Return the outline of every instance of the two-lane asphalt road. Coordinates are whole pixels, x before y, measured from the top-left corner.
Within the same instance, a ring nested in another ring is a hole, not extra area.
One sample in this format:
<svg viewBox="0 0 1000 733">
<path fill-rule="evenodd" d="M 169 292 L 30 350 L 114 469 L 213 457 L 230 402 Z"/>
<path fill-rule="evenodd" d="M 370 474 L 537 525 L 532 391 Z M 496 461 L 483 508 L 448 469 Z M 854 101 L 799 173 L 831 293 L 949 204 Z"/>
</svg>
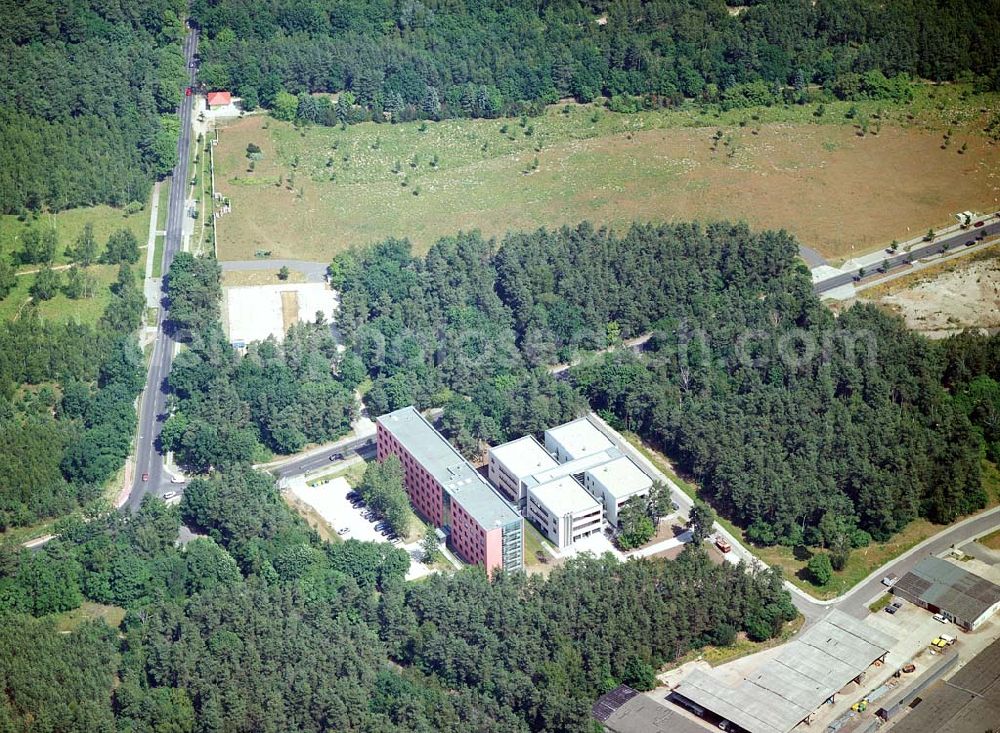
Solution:
<svg viewBox="0 0 1000 733">
<path fill-rule="evenodd" d="M 976 243 L 986 237 L 1000 234 L 1000 216 L 987 216 L 982 218 L 987 222 L 983 226 L 961 230 L 914 247 L 910 251 L 893 254 L 886 253 L 885 259 L 889 270 L 907 266 L 915 260 L 946 251 L 956 251 L 970 243 Z M 814 283 L 814 291 L 817 295 L 851 283 L 860 275 L 858 268 Z"/>
<path fill-rule="evenodd" d="M 328 446 L 322 450 L 312 451 L 305 455 L 291 458 L 284 462 L 272 465 L 267 469 L 278 478 L 294 476 L 321 469 L 330 465 L 332 461 L 340 460 L 337 456 L 343 458 L 355 453 L 359 455 L 366 460 L 371 460 L 375 453 L 375 434 L 358 437 L 351 437 L 337 442 Z"/>
<path fill-rule="evenodd" d="M 170 370 L 176 342 L 164 332 L 164 324 L 168 317 L 168 304 L 163 300 L 158 313 L 157 332 L 139 412 L 139 428 L 136 450 L 135 474 L 126 507 L 133 511 L 137 509 L 146 493 L 162 494 L 170 489 L 170 477 L 165 474 L 162 457 L 156 449 L 156 442 L 166 416 L 164 382 Z M 181 102 L 178 112 L 180 119 L 180 133 L 178 143 L 178 159 L 171 178 L 162 271 L 167 273 L 175 254 L 180 251 L 182 243 L 192 130 L 191 118 L 196 98 L 194 94 L 185 95 L 183 88 Z M 196 73 L 192 63 L 197 49 L 197 32 L 192 28 L 185 39 L 184 48 L 185 63 L 188 70 L 188 85 L 193 86 Z"/>
</svg>

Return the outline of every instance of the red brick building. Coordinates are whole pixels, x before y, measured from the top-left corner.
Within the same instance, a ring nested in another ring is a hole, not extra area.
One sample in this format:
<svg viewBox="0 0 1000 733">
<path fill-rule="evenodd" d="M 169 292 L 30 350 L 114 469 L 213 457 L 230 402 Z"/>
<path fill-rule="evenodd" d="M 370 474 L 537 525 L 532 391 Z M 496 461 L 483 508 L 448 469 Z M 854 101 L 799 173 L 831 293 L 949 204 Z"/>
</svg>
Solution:
<svg viewBox="0 0 1000 733">
<path fill-rule="evenodd" d="M 392 455 L 398 456 L 404 470 L 404 486 L 416 511 L 426 519 L 446 531 L 449 546 L 467 562 L 482 565 L 488 572 L 495 569 L 516 570 L 523 568 L 523 520 L 514 508 L 495 491 L 444 437 L 439 434 L 414 407 L 407 407 L 377 418 L 377 458 L 381 461 Z"/>
</svg>

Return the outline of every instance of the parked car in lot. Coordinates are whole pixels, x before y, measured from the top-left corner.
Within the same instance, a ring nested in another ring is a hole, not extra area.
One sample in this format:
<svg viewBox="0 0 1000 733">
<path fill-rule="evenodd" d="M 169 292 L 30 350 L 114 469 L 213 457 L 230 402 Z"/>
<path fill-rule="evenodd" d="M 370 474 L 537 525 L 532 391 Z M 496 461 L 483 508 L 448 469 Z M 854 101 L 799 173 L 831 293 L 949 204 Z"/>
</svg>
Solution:
<svg viewBox="0 0 1000 733">
<path fill-rule="evenodd" d="M 889 605 L 884 608 L 885 612 L 891 615 L 895 614 L 898 610 L 898 607 L 893 605 Z"/>
<path fill-rule="evenodd" d="M 941 613 L 938 613 L 933 616 L 933 619 L 941 623 L 945 624 L 949 623 L 948 619 Z"/>
<path fill-rule="evenodd" d="M 177 496 L 177 492 L 172 491 L 168 491 L 163 495 L 163 499 L 166 500 L 172 499 Z"/>
</svg>

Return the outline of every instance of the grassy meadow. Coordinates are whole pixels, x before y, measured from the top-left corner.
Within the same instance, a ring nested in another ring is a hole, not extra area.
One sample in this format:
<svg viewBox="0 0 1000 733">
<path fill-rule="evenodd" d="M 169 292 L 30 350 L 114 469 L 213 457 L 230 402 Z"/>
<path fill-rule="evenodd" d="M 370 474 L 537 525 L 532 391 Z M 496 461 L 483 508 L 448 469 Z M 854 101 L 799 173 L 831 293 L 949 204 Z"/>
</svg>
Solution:
<svg viewBox="0 0 1000 733">
<path fill-rule="evenodd" d="M 13 215 L 0 215 L 0 256 L 9 256 L 21 249 L 20 236 L 26 226 L 45 227 L 54 227 L 58 236 L 58 244 L 53 265 L 69 264 L 65 253 L 67 247 L 71 247 L 88 222 L 92 224 L 100 253 L 112 233 L 119 229 L 129 229 L 142 247 L 147 243 L 150 211 L 148 204 L 143 210 L 131 215 L 125 215 L 121 209 L 100 205 L 101 206 L 72 209 L 52 214 L 44 212 L 36 217 L 30 216 L 24 221 Z M 39 265 L 18 266 L 18 270 L 35 270 Z"/>
<path fill-rule="evenodd" d="M 758 227 L 786 228 L 834 260 L 949 222 L 951 212 L 968 208 L 991 208 L 1000 195 L 1000 148 L 981 133 L 989 117 L 1000 112 L 1000 95 L 971 96 L 959 87 L 921 87 L 913 104 L 904 107 L 872 102 L 815 105 L 778 107 L 708 113 L 693 108 L 620 114 L 592 105 L 554 105 L 538 118 L 354 125 L 345 128 L 297 127 L 260 115 L 247 116 L 222 129 L 215 153 L 217 188 L 232 199 L 234 212 L 218 222 L 220 260 L 252 259 L 256 250 L 271 250 L 272 256 L 324 261 L 342 249 L 394 236 L 409 237 L 420 252 L 440 236 L 475 228 L 492 237 L 508 230 L 573 224 L 583 219 L 621 229 L 633 220 L 743 219 Z M 252 165 L 245 152 L 250 142 L 261 147 L 263 158 Z M 867 119 L 867 135 L 861 135 L 859 120 Z M 946 131 L 952 141 L 942 150 Z"/>
<path fill-rule="evenodd" d="M 64 252 L 72 245 L 87 223 L 92 224 L 100 253 L 111 234 L 118 229 L 127 229 L 135 235 L 140 247 L 140 261 L 132 267 L 139 278 L 144 271 L 150 211 L 148 204 L 141 211 L 127 216 L 122 210 L 103 205 L 42 214 L 24 219 L 11 215 L 0 215 L 0 257 L 11 257 L 21 248 L 20 235 L 27 226 L 54 227 L 58 235 L 58 244 L 53 264 L 65 284 L 69 261 Z M 51 299 L 37 303 L 40 316 L 47 319 L 72 320 L 88 323 L 96 322 L 109 302 L 111 294 L 108 287 L 117 279 L 118 265 L 94 265 L 86 269 L 98 280 L 94 297 L 71 300 L 61 292 Z M 6 297 L 0 300 L 0 320 L 15 319 L 30 300 L 29 292 L 39 265 L 25 265 L 16 267 L 19 273 L 15 287 Z M 161 186 L 160 217 L 165 216 L 166 200 L 165 187 Z"/>
<path fill-rule="evenodd" d="M 117 280 L 118 265 L 93 265 L 86 269 L 97 281 L 94 297 L 71 300 L 62 291 L 50 300 L 37 302 L 38 314 L 45 319 L 62 321 L 73 320 L 82 323 L 96 323 L 105 309 L 111 298 L 110 286 Z M 17 285 L 6 298 L 0 300 L 0 320 L 14 319 L 26 306 L 31 296 L 29 291 L 35 275 L 22 275 L 17 278 Z M 142 260 L 132 268 L 137 277 L 141 277 Z M 60 270 L 59 274 L 64 284 L 67 270 Z"/>
</svg>

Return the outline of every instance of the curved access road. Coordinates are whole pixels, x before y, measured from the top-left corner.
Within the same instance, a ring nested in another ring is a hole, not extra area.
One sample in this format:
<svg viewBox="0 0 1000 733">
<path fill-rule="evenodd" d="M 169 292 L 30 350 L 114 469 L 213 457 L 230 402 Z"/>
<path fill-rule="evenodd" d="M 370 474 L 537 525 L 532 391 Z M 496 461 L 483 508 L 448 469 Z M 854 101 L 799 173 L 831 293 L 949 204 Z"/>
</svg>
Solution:
<svg viewBox="0 0 1000 733">
<path fill-rule="evenodd" d="M 891 573 L 901 577 L 925 557 L 938 554 L 953 546 L 958 547 L 980 536 L 1000 527 L 1000 507 L 996 507 L 961 521 L 939 532 L 871 573 L 868 577 L 840 596 L 827 601 L 821 601 L 813 598 L 789 582 L 795 604 L 806 617 L 807 622 L 826 613 L 831 608 L 836 608 L 857 618 L 863 618 L 869 614 L 868 603 L 884 589 L 881 580 Z"/>
</svg>

